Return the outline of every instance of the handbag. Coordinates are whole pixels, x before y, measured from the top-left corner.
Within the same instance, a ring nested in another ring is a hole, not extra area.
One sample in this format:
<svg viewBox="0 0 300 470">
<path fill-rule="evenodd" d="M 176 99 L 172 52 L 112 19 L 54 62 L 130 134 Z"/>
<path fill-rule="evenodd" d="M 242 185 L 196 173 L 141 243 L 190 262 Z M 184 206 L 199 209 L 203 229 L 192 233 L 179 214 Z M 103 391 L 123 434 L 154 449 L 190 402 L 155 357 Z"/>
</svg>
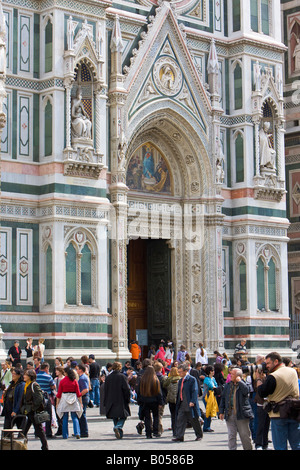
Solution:
<svg viewBox="0 0 300 470">
<path fill-rule="evenodd" d="M 42 411 L 40 412 L 35 412 L 34 415 L 34 422 L 37 424 L 39 424 L 50 421 L 50 414 L 46 411 Z"/>
</svg>

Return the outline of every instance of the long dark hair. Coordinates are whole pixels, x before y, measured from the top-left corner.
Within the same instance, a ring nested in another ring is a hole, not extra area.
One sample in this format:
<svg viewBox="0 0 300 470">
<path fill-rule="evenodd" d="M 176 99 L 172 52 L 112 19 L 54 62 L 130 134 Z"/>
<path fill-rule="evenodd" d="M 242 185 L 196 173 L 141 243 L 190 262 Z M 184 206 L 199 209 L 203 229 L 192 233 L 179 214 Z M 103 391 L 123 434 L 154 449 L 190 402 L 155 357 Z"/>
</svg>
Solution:
<svg viewBox="0 0 300 470">
<path fill-rule="evenodd" d="M 74 370 L 71 368 L 69 367 L 65 369 L 66 374 L 71 381 L 74 381 L 76 379 L 76 375 Z"/>
<path fill-rule="evenodd" d="M 147 366 L 145 369 L 140 381 L 140 394 L 147 397 L 154 396 L 158 395 L 160 392 L 160 383 L 158 377 L 157 377 L 153 366 Z"/>
</svg>

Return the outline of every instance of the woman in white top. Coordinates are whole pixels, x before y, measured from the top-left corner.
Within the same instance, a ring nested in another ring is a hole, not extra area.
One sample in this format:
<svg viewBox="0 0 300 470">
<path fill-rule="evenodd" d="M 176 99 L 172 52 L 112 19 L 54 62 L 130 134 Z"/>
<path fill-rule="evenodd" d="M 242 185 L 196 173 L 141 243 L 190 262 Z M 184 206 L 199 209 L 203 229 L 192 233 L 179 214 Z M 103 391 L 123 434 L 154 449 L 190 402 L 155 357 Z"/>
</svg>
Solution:
<svg viewBox="0 0 300 470">
<path fill-rule="evenodd" d="M 202 365 L 204 365 L 208 364 L 208 356 L 206 351 L 203 347 L 203 344 L 201 343 L 199 343 L 199 347 L 196 351 L 196 365 L 199 361 Z"/>
<path fill-rule="evenodd" d="M 41 363 L 45 362 L 44 361 L 45 345 L 43 344 L 45 340 L 43 339 L 45 338 L 40 338 L 38 341 L 38 346 L 37 344 L 34 348 L 34 357 L 38 356 L 41 360 Z"/>
</svg>

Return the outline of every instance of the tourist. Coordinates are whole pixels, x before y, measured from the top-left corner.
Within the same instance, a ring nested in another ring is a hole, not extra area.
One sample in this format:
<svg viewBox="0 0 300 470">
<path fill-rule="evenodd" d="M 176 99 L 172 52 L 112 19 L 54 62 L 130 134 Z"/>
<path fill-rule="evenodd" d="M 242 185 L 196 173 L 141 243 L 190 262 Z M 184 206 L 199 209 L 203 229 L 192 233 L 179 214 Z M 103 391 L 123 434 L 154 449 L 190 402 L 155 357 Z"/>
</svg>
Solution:
<svg viewBox="0 0 300 470">
<path fill-rule="evenodd" d="M 84 364 L 80 364 L 76 367 L 79 378 L 78 383 L 82 399 L 82 403 L 83 411 L 79 421 L 80 427 L 80 435 L 83 439 L 88 437 L 88 424 L 86 416 L 86 410 L 90 400 L 89 391 L 89 378 L 86 372 L 86 367 Z"/>
<path fill-rule="evenodd" d="M 124 374 L 122 374 L 122 364 L 119 362 L 114 362 L 112 366 L 112 372 L 105 378 L 104 387 L 104 405 L 106 412 L 106 417 L 113 420 L 114 426 L 113 430 L 117 439 L 123 439 L 123 430 L 124 424 L 127 418 L 131 414 L 129 405 L 131 396 L 129 384 Z"/>
<path fill-rule="evenodd" d="M 266 375 L 262 369 L 257 369 L 256 378 L 254 382 L 255 397 L 254 399 L 256 403 L 257 425 L 255 441 L 255 446 L 256 450 L 268 450 L 268 438 L 270 426 L 270 418 L 268 413 L 264 406 L 266 402 L 265 398 L 260 397 L 257 391 L 257 387 L 263 384 L 266 379 Z"/>
<path fill-rule="evenodd" d="M 156 354 L 156 349 L 154 344 L 153 344 L 151 345 L 150 345 L 148 353 L 148 358 L 152 361 L 153 361 Z"/>
<path fill-rule="evenodd" d="M 56 366 L 54 370 L 55 376 L 54 380 L 55 386 L 54 394 L 55 396 L 55 402 L 54 400 L 55 405 L 55 409 L 57 422 L 58 426 L 57 431 L 55 435 L 57 436 L 61 436 L 62 434 L 62 418 L 59 417 L 56 412 L 57 400 L 56 398 L 59 387 L 60 381 L 64 378 L 66 374 L 65 370 L 63 366 Z"/>
<path fill-rule="evenodd" d="M 204 378 L 203 387 L 203 401 L 205 408 L 207 404 L 207 400 L 210 391 L 213 391 L 217 389 L 218 385 L 214 377 L 214 367 L 210 365 L 208 365 L 205 369 L 206 377 Z M 205 416 L 203 428 L 203 432 L 211 432 L 215 431 L 211 428 L 211 420 L 212 416 Z"/>
<path fill-rule="evenodd" d="M 89 356 L 89 375 L 91 388 L 90 393 L 90 400 L 94 406 L 98 407 L 99 405 L 100 407 L 100 365 L 96 362 L 95 357 L 92 353 Z"/>
<path fill-rule="evenodd" d="M 39 357 L 35 356 L 33 359 L 34 365 L 34 369 L 37 375 L 39 373 L 41 364 L 41 359 Z"/>
<path fill-rule="evenodd" d="M 264 382 L 260 383 L 260 376 L 259 371 L 256 371 L 257 382 L 257 393 L 262 398 L 267 398 L 269 405 L 267 409 L 271 420 L 272 439 L 275 450 L 287 450 L 287 444 L 290 444 L 292 450 L 300 450 L 300 424 L 297 420 L 292 418 L 287 413 L 287 417 L 283 418 L 279 411 L 278 403 L 282 402 L 288 397 L 299 399 L 299 389 L 297 373 L 293 368 L 285 366 L 281 356 L 276 352 L 271 352 L 266 357 L 266 367 L 269 372 Z"/>
<path fill-rule="evenodd" d="M 56 396 L 57 400 L 57 415 L 63 419 L 62 426 L 62 431 L 63 439 L 68 439 L 68 424 L 69 412 L 71 412 L 71 416 L 73 424 L 73 429 L 75 437 L 78 439 L 80 438 L 80 429 L 79 420 L 81 416 L 82 412 L 82 400 L 80 391 L 78 383 L 76 379 L 75 371 L 71 368 L 66 368 L 66 375 L 60 382 L 58 392 Z"/>
<path fill-rule="evenodd" d="M 26 363 L 33 361 L 33 356 L 34 348 L 32 344 L 33 342 L 33 338 L 28 338 L 26 344 L 27 342 L 26 348 L 25 346 L 26 355 L 27 355 L 26 359 Z"/>
<path fill-rule="evenodd" d="M 198 390 L 198 397 L 200 397 L 202 396 L 201 379 L 202 370 L 202 366 L 201 362 L 198 362 L 195 366 L 195 367 L 190 369 L 189 373 L 197 380 Z"/>
<path fill-rule="evenodd" d="M 196 351 L 196 357 L 195 362 L 196 364 L 200 362 L 203 366 L 204 365 L 208 364 L 208 355 L 206 349 L 204 349 L 203 344 L 204 343 L 199 343 L 199 347 Z"/>
<path fill-rule="evenodd" d="M 139 345 L 138 346 L 138 341 L 133 341 L 135 340 L 131 341 L 130 349 L 131 357 L 131 367 L 135 367 L 135 363 L 140 359 L 141 355 L 141 349 Z"/>
<path fill-rule="evenodd" d="M 234 356 L 235 356 L 237 360 L 238 358 L 241 359 L 247 355 L 246 343 L 246 339 L 241 339 L 240 343 L 237 344 L 234 351 Z"/>
<path fill-rule="evenodd" d="M 155 361 L 159 359 L 163 360 L 164 362 L 165 360 L 165 351 L 163 343 L 160 343 L 158 350 L 155 355 L 154 360 Z"/>
<path fill-rule="evenodd" d="M 248 397 L 248 389 L 246 384 L 242 379 L 242 370 L 238 368 L 234 368 L 231 372 L 231 382 L 226 384 L 222 395 L 219 410 L 219 418 L 226 421 L 228 432 L 228 444 L 229 450 L 237 450 L 237 434 L 238 432 L 244 450 L 252 450 L 251 436 L 249 422 L 253 415 L 252 409 Z"/>
<path fill-rule="evenodd" d="M 4 429 L 10 429 L 11 427 L 13 417 L 20 414 L 20 410 L 25 383 L 23 377 L 21 369 L 16 368 L 12 368 L 11 372 L 12 376 L 12 380 L 4 393 L 3 398 L 3 407 L 2 416 L 4 416 Z"/>
<path fill-rule="evenodd" d="M 175 427 L 176 407 L 176 403 L 178 387 L 178 382 L 180 378 L 177 367 L 172 367 L 168 376 L 165 381 L 164 380 L 163 386 L 167 391 L 166 402 L 168 403 L 171 416 L 171 426 L 174 438 L 175 436 Z"/>
<path fill-rule="evenodd" d="M 162 395 L 163 397 L 162 404 L 159 405 L 159 418 L 158 433 L 161 435 L 163 432 L 163 427 L 162 420 L 164 412 L 164 408 L 166 403 L 167 392 L 163 385 L 164 385 L 164 383 L 167 378 L 163 373 L 163 366 L 161 362 L 157 361 L 153 363 L 153 366 L 157 377 L 158 377 L 160 384 Z"/>
<path fill-rule="evenodd" d="M 48 450 L 48 445 L 45 433 L 43 429 L 42 423 L 37 423 L 35 420 L 35 413 L 37 412 L 44 411 L 44 400 L 43 393 L 40 387 L 36 381 L 36 374 L 34 370 L 26 370 L 24 373 L 24 378 L 25 384 L 24 389 L 24 393 L 22 397 L 21 409 L 21 413 L 26 415 L 28 420 L 25 427 L 24 433 L 26 437 L 32 424 L 35 430 L 35 435 L 40 439 L 42 446 L 42 450 Z"/>
<path fill-rule="evenodd" d="M 168 367 L 170 367 L 170 366 L 173 361 L 174 355 L 174 351 L 171 346 L 172 343 L 168 343 L 165 349 L 165 360 L 167 363 Z"/>
<path fill-rule="evenodd" d="M 178 372 L 181 378 L 178 383 L 178 387 L 176 403 L 176 413 L 175 436 L 172 440 L 174 442 L 183 442 L 186 428 L 189 421 L 192 426 L 196 436 L 196 441 L 201 440 L 203 436 L 200 421 L 201 414 L 198 402 L 198 388 L 196 379 L 188 373 L 189 368 L 188 364 L 180 364 L 178 367 Z"/>
<path fill-rule="evenodd" d="M 3 361 L 1 364 L 0 383 L 0 388 L 1 392 L 5 391 L 8 387 L 11 381 L 12 381 L 11 362 L 11 361 L 6 360 L 8 361 Z"/>
<path fill-rule="evenodd" d="M 145 358 L 142 363 L 142 369 L 138 372 L 137 376 L 136 387 L 135 389 L 137 393 L 139 385 L 140 380 L 145 371 L 145 370 L 148 366 L 152 364 L 152 360 L 149 358 Z M 145 427 L 144 422 L 145 416 L 144 418 L 143 406 L 139 406 L 139 411 L 138 415 L 140 420 L 136 427 L 138 434 L 140 434 L 141 435 L 144 428 Z"/>
<path fill-rule="evenodd" d="M 159 380 L 156 374 L 153 366 L 150 365 L 146 367 L 138 385 L 137 396 L 137 401 L 143 411 L 143 413 L 145 424 L 146 438 L 152 438 L 152 434 L 154 437 L 160 437 L 159 430 L 159 406 L 163 404 L 163 397 Z M 152 433 L 151 422 L 151 413 L 153 420 L 153 433 Z"/>
<path fill-rule="evenodd" d="M 45 346 L 44 343 L 45 339 L 43 338 L 41 338 L 38 340 L 38 344 L 34 347 L 34 351 L 33 355 L 34 357 L 38 357 L 40 360 L 42 364 L 44 361 Z"/>
<path fill-rule="evenodd" d="M 177 355 L 177 360 L 179 364 L 184 362 L 185 361 L 185 357 L 187 353 L 186 348 L 186 346 L 185 345 L 181 345 Z"/>
<path fill-rule="evenodd" d="M 17 364 L 21 362 L 21 359 L 22 351 L 19 345 L 19 341 L 17 340 L 15 340 L 13 346 L 11 346 L 8 352 L 8 355 L 10 359 L 12 362 L 12 366 L 15 367 L 16 365 Z"/>
<path fill-rule="evenodd" d="M 46 435 L 47 439 L 51 439 L 54 437 L 52 433 L 52 420 L 54 413 L 54 408 L 51 407 L 54 405 L 54 396 L 53 392 L 55 389 L 55 383 L 49 371 L 50 367 L 48 363 L 45 362 L 40 365 L 40 370 L 37 374 L 36 381 L 39 385 L 44 393 L 45 403 L 45 410 L 50 414 L 50 420 L 46 422 Z"/>
<path fill-rule="evenodd" d="M 216 350 L 215 352 L 214 350 L 215 359 L 215 363 L 222 363 L 223 357 L 220 352 Z"/>
</svg>

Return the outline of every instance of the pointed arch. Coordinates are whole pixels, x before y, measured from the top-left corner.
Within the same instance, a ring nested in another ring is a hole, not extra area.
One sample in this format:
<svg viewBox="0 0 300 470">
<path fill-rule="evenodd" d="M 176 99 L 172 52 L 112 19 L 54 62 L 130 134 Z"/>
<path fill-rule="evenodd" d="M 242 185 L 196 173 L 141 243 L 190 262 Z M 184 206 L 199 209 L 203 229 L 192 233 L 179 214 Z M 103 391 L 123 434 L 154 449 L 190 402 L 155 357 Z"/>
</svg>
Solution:
<svg viewBox="0 0 300 470">
<path fill-rule="evenodd" d="M 85 228 L 77 227 L 70 231 L 65 240 L 65 249 L 66 259 L 65 263 L 66 281 L 66 294 L 65 292 L 66 304 L 74 306 L 96 306 L 97 302 L 97 290 L 96 288 L 98 275 L 97 270 L 97 242 L 92 232 Z"/>
<path fill-rule="evenodd" d="M 243 75 L 242 62 L 238 60 L 233 64 L 233 68 L 234 90 L 234 109 L 237 110 L 241 109 L 243 106 Z"/>
<path fill-rule="evenodd" d="M 275 247 L 269 244 L 264 244 L 259 250 L 257 257 L 257 308 L 261 311 L 279 311 L 281 303 L 280 296 L 280 288 L 279 283 L 281 266 L 280 257 Z"/>
<path fill-rule="evenodd" d="M 241 256 L 240 256 L 237 261 L 238 273 L 239 284 L 239 288 L 238 290 L 240 294 L 239 301 L 239 308 L 242 312 L 242 310 L 247 310 L 248 297 L 247 292 L 247 262 L 245 258 Z"/>
</svg>

